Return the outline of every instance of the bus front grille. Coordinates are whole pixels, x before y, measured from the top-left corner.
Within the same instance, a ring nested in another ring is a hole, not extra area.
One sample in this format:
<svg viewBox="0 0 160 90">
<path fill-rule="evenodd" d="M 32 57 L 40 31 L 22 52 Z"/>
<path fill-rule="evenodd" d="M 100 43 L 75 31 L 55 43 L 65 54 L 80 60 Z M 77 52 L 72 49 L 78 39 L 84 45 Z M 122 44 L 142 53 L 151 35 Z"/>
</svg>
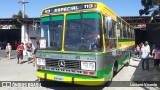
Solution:
<svg viewBox="0 0 160 90">
<path fill-rule="evenodd" d="M 52 67 L 59 68 L 72 69 L 80 70 L 80 65 L 81 67 L 80 63 L 81 64 L 79 60 L 65 60 L 51 59 L 46 59 L 46 67 Z M 62 61 L 64 65 L 60 65 L 61 63 Z"/>
</svg>

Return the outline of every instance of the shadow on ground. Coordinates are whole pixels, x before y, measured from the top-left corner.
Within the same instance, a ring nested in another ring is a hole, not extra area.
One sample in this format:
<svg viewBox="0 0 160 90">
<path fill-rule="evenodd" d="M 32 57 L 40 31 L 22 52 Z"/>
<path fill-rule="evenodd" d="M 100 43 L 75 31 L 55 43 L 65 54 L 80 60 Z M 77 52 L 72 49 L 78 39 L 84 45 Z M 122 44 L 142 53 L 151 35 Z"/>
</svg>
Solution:
<svg viewBox="0 0 160 90">
<path fill-rule="evenodd" d="M 142 61 L 140 61 L 139 65 L 138 65 L 136 70 L 133 75 L 131 81 L 160 81 L 160 71 L 157 70 L 158 71 L 154 71 L 154 62 L 153 58 L 150 58 L 149 61 L 149 71 L 146 70 L 142 70 Z M 158 69 L 160 70 L 160 68 Z"/>
<path fill-rule="evenodd" d="M 50 82 L 41 82 L 41 86 L 51 89 L 56 90 L 101 90 L 105 87 L 103 86 L 93 86 L 95 87 L 91 86 L 93 87 L 89 86 L 83 86 L 79 85 L 71 84 L 60 82 L 50 81 L 52 82 L 48 81 Z"/>
<path fill-rule="evenodd" d="M 144 85 L 144 83 L 150 85 L 154 88 L 158 90 L 160 89 L 159 86 L 160 88 L 160 68 L 159 66 L 159 70 L 154 71 L 154 61 L 152 57 L 150 57 L 149 60 L 149 71 L 147 70 L 142 70 L 142 62 L 140 58 L 134 58 L 133 59 L 133 60 L 138 61 L 138 59 L 140 60 L 140 62 L 135 71 L 131 79 L 131 81 L 139 84 L 143 84 Z M 146 90 L 151 90 L 149 88 L 144 86 L 144 87 L 141 87 Z"/>
</svg>

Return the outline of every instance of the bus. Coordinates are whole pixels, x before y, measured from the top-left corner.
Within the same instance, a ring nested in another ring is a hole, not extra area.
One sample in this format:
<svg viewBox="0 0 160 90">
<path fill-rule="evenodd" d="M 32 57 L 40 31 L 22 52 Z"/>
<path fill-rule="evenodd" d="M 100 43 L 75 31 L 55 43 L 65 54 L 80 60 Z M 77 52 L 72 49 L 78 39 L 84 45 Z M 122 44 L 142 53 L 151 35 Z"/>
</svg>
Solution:
<svg viewBox="0 0 160 90">
<path fill-rule="evenodd" d="M 95 86 L 104 84 L 108 81 L 111 81 L 113 77 L 124 65 L 128 64 L 131 56 L 130 56 L 134 48 L 135 41 L 134 40 L 134 31 L 133 27 L 116 14 L 104 4 L 100 2 L 80 2 L 76 3 L 72 3 L 59 5 L 46 8 L 42 10 L 42 14 L 40 18 L 40 31 L 39 46 L 36 54 L 37 60 L 36 58 L 37 67 L 36 74 L 40 81 L 46 80 L 53 81 L 69 83 L 81 85 Z"/>
</svg>

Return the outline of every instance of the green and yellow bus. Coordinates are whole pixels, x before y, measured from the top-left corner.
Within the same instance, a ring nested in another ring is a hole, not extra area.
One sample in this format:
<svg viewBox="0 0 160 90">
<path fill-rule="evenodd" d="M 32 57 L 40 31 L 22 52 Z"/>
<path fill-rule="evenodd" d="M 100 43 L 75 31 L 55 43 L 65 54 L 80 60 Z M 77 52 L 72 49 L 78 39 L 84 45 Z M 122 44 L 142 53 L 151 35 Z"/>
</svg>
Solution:
<svg viewBox="0 0 160 90">
<path fill-rule="evenodd" d="M 111 81 L 115 73 L 119 71 L 126 63 L 129 63 L 130 55 L 134 47 L 135 42 L 134 39 L 134 28 L 121 18 L 117 16 L 114 12 L 101 2 L 80 2 L 78 3 L 74 3 L 64 4 L 47 8 L 43 10 L 40 20 L 41 24 L 41 37 L 39 40 L 39 48 L 37 51 L 37 68 L 36 75 L 41 79 L 57 81 L 77 84 L 82 85 L 102 85 L 107 81 Z"/>
</svg>

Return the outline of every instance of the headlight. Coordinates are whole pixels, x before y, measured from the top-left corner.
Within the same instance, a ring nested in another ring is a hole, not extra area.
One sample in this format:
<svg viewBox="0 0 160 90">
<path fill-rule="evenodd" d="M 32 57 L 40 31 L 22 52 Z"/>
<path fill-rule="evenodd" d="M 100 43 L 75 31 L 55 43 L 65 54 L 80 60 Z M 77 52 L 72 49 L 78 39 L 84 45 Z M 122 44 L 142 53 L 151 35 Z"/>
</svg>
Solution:
<svg viewBox="0 0 160 90">
<path fill-rule="evenodd" d="M 86 70 L 95 70 L 95 62 L 81 62 L 81 69 Z"/>
<path fill-rule="evenodd" d="M 45 65 L 45 59 L 41 58 L 37 58 L 37 65 Z"/>
</svg>

